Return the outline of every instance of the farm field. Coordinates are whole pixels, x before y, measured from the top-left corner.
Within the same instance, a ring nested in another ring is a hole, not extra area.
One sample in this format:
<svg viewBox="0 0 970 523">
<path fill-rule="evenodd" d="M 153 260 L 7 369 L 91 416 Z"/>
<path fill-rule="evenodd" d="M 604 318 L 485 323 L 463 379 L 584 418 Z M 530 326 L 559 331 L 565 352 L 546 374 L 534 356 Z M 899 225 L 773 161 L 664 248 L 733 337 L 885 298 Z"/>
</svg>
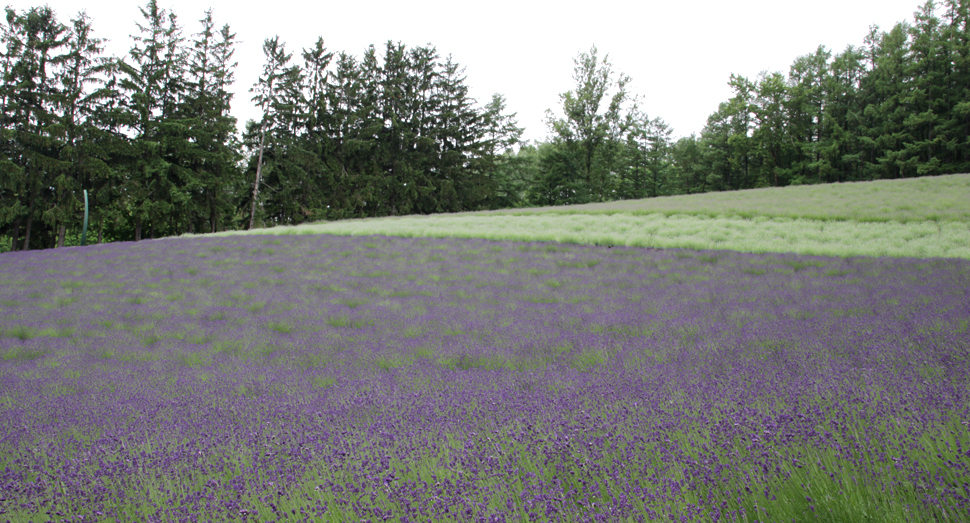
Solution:
<svg viewBox="0 0 970 523">
<path fill-rule="evenodd" d="M 598 214 L 630 213 L 635 214 L 683 214 L 713 217 L 724 216 L 752 217 L 759 216 L 797 218 L 828 221 L 839 220 L 867 222 L 970 221 L 970 208 L 965 204 L 970 194 L 970 174 L 955 174 L 940 176 L 844 183 L 822 184 L 696 194 L 558 207 L 489 211 L 498 214 L 521 214 L 555 212 Z"/>
<path fill-rule="evenodd" d="M 963 521 L 970 518 L 970 367 L 970 260 L 955 258 L 887 258 L 627 247 L 447 238 L 316 235 L 282 236 L 240 235 L 173 239 L 0 254 L 0 521 L 690 521 Z"/>
<path fill-rule="evenodd" d="M 970 174 L 926 178 L 763 189 L 678 196 L 570 206 L 419 216 L 336 221 L 222 234 L 296 234 L 385 235 L 412 237 L 468 237 L 498 240 L 547 241 L 599 245 L 620 245 L 636 247 L 729 250 L 758 253 L 779 252 L 832 256 L 866 256 L 970 258 Z"/>
</svg>

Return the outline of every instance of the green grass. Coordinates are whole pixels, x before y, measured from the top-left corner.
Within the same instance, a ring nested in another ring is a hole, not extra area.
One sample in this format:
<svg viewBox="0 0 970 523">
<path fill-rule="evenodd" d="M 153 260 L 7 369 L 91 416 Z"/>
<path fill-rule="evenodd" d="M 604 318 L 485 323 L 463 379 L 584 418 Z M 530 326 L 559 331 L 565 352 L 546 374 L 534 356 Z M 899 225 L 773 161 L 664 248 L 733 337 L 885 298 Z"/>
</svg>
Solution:
<svg viewBox="0 0 970 523">
<path fill-rule="evenodd" d="M 21 325 L 17 325 L 5 332 L 4 335 L 10 337 L 20 339 L 18 340 L 25 341 L 34 338 L 38 334 L 35 329 Z"/>
<path fill-rule="evenodd" d="M 436 215 L 338 221 L 219 234 L 304 234 L 383 235 L 409 237 L 454 237 L 659 248 L 681 248 L 701 250 L 732 250 L 757 253 L 778 252 L 835 256 L 866 256 L 970 258 L 970 182 L 968 174 L 913 179 L 762 189 L 567 206 Z M 556 245 L 547 246 L 555 253 Z"/>
<path fill-rule="evenodd" d="M 338 316 L 329 317 L 325 320 L 326 324 L 332 327 L 339 328 L 350 327 L 355 329 L 359 329 L 371 323 L 372 321 L 361 318 L 352 318 L 348 316 Z"/>
<path fill-rule="evenodd" d="M 492 211 L 496 214 L 544 214 L 548 213 L 601 214 L 623 213 L 645 215 L 658 213 L 666 215 L 738 216 L 743 218 L 764 217 L 782 217 L 834 221 L 886 222 L 958 221 L 970 223 L 970 174 L 953 175 L 878 181 L 811 185 L 696 194 L 558 207 L 548 207 Z"/>
<path fill-rule="evenodd" d="M 36 349 L 32 349 L 15 347 L 6 351 L 0 356 L 0 360 L 18 362 L 29 362 L 37 360 L 44 357 L 47 353 L 47 351 Z"/>
<path fill-rule="evenodd" d="M 286 322 L 269 322 L 268 327 L 272 330 L 282 334 L 287 334 L 291 333 L 296 329 L 292 325 Z"/>
</svg>

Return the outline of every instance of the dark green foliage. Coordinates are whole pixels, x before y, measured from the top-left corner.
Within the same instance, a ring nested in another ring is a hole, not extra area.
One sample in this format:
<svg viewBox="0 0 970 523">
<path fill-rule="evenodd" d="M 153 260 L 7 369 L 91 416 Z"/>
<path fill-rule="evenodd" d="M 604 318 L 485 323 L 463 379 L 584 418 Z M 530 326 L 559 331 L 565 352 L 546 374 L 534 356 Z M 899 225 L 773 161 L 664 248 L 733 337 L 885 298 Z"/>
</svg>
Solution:
<svg viewBox="0 0 970 523">
<path fill-rule="evenodd" d="M 63 122 L 58 114 L 58 100 L 61 93 L 53 73 L 64 59 L 61 53 L 67 42 L 67 28 L 56 21 L 53 11 L 46 6 L 19 13 L 11 8 L 6 9 L 6 24 L 3 28 L 3 82 L 0 92 L 3 160 L 0 166 L 0 187 L 3 197 L 1 221 L 9 226 L 13 249 L 29 249 L 32 241 L 37 245 L 42 241 L 50 246 L 58 219 L 64 219 L 64 208 L 68 203 L 65 193 L 70 191 L 69 180 L 63 176 L 69 167 L 60 157 L 59 150 L 62 145 Z"/>
<path fill-rule="evenodd" d="M 442 60 L 433 46 L 409 48 L 399 43 L 388 42 L 381 58 L 371 45 L 359 61 L 344 52 L 334 56 L 319 39 L 313 48 L 302 50 L 303 66 L 292 65 L 279 38 L 267 40 L 265 72 L 253 90 L 265 116 L 260 123 L 251 122 L 243 139 L 251 154 L 247 176 L 254 181 L 253 197 L 247 200 L 256 224 L 269 225 L 296 224 L 314 220 L 474 210 L 521 203 L 530 175 L 521 171 L 527 168 L 510 153 L 521 133 L 512 116 L 504 114 L 504 98 L 497 94 L 487 106 L 478 108 L 469 96 L 462 68 L 449 57 Z"/>
<path fill-rule="evenodd" d="M 278 37 L 266 40 L 266 67 L 253 92 L 264 117 L 247 124 L 240 140 L 231 113 L 235 34 L 205 11 L 198 33 L 187 35 L 176 15 L 146 0 L 129 53 L 122 59 L 103 55 L 104 46 L 84 12 L 62 25 L 50 8 L 7 9 L 0 33 L 0 235 L 0 251 L 78 245 L 84 225 L 83 191 L 90 195 L 90 217 L 98 242 L 339 219 L 579 203 L 787 185 L 884 179 L 970 172 L 970 1 L 958 0 L 929 1 L 916 11 L 914 19 L 883 32 L 874 26 L 861 44 L 836 53 L 822 46 L 794 60 L 788 72 L 766 72 L 753 79 L 731 75 L 732 98 L 719 105 L 699 134 L 673 141 L 673 130 L 661 119 L 642 114 L 628 82 L 595 47 L 575 58 L 574 89 L 561 95 L 561 113 L 548 112 L 549 141 L 519 145 L 522 132 L 499 93 L 484 105 L 470 97 L 462 66 L 430 45 L 412 48 L 388 41 L 381 51 L 371 45 L 360 57 L 328 51 L 322 39 L 293 56 Z"/>
<path fill-rule="evenodd" d="M 720 106 L 698 139 L 684 142 L 685 150 L 676 149 L 672 175 L 693 180 L 686 185 L 679 184 L 680 192 L 739 189 L 796 184 L 859 181 L 967 172 L 970 168 L 970 110 L 967 101 L 970 70 L 967 59 L 970 54 L 970 4 L 964 0 L 944 0 L 942 8 L 930 0 L 915 13 L 915 24 L 899 23 L 886 33 L 873 26 L 862 47 L 850 46 L 835 56 L 824 47 L 794 60 L 787 78 L 780 73 L 763 73 L 755 83 L 733 75 L 730 81 L 736 96 Z M 699 164 L 706 177 L 694 175 Z M 695 143 L 700 149 L 700 155 L 693 148 Z"/>
<path fill-rule="evenodd" d="M 601 61 L 596 46 L 581 54 L 574 61 L 574 73 L 575 89 L 560 95 L 564 117 L 556 117 L 552 111 L 547 111 L 547 122 L 553 134 L 554 150 L 543 157 L 543 172 L 533 193 L 533 203 L 548 205 L 573 204 L 617 199 L 614 174 L 619 166 L 623 139 L 628 127 L 622 111 L 628 99 L 626 86 L 630 79 L 622 74 L 615 78 L 608 56 Z"/>
<path fill-rule="evenodd" d="M 672 173 L 673 156 L 671 151 L 672 143 L 672 128 L 660 118 L 649 119 L 648 115 L 632 112 L 628 121 L 627 138 L 624 149 L 624 168 L 620 172 L 620 178 L 617 183 L 616 192 L 623 199 L 636 199 L 677 193 L 676 180 Z"/>
<path fill-rule="evenodd" d="M 660 119 L 650 120 L 634 108 L 620 116 L 618 102 L 627 97 L 625 77 L 613 80 L 609 61 L 598 61 L 595 48 L 576 59 L 576 89 L 562 95 L 564 118 L 550 118 L 551 141 L 536 148 L 541 152 L 535 182 L 529 191 L 531 204 L 547 205 L 789 185 L 870 180 L 970 172 L 970 24 L 970 1 L 944 0 L 941 6 L 930 0 L 915 13 L 914 23 L 899 23 L 886 33 L 873 27 L 861 47 L 850 46 L 836 54 L 822 46 L 794 60 L 787 74 L 767 71 L 753 80 L 733 74 L 728 81 L 734 95 L 718 107 L 699 136 L 692 136 L 671 144 L 670 131 Z M 607 110 L 608 91 L 615 94 Z"/>
<path fill-rule="evenodd" d="M 59 23 L 49 8 L 36 8 L 20 13 L 8 8 L 2 36 L 3 51 L 0 102 L 3 129 L 0 138 L 0 225 L 10 241 L 2 250 L 77 245 L 84 225 L 83 191 L 90 192 L 90 216 L 97 225 L 98 240 L 140 239 L 145 231 L 152 237 L 179 233 L 234 228 L 240 158 L 234 120 L 229 114 L 233 35 L 227 27 L 215 32 L 210 12 L 202 21 L 203 30 L 189 47 L 176 17 L 150 0 L 143 8 L 134 46 L 125 60 L 103 56 L 104 41 L 95 37 L 90 19 L 82 12 L 67 26 Z"/>
<path fill-rule="evenodd" d="M 188 61 L 189 80 L 179 115 L 186 127 L 188 139 L 183 165 L 190 171 L 196 182 L 188 203 L 181 217 L 183 228 L 189 232 L 214 232 L 227 228 L 234 228 L 235 197 L 242 192 L 243 181 L 238 165 L 241 157 L 236 132 L 236 119 L 229 114 L 232 95 L 228 90 L 233 80 L 235 35 L 226 24 L 217 32 L 210 9 L 201 21 L 202 30 L 193 41 Z"/>
<path fill-rule="evenodd" d="M 522 143 L 517 151 L 507 150 L 502 154 L 495 157 L 494 168 L 491 172 L 491 179 L 494 189 L 488 207 L 493 208 L 510 208 L 521 207 L 527 204 L 530 190 L 534 187 L 539 176 L 539 154 L 537 146 L 530 143 Z"/>
</svg>

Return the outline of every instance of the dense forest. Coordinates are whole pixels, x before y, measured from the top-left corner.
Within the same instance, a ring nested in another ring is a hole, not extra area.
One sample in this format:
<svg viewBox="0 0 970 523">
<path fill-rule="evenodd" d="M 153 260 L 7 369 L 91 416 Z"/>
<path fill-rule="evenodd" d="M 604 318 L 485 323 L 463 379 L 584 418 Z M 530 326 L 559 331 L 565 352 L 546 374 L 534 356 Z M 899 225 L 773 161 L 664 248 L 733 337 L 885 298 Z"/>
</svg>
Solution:
<svg viewBox="0 0 970 523">
<path fill-rule="evenodd" d="M 246 123 L 241 134 L 232 114 L 235 34 L 204 12 L 199 33 L 187 35 L 177 16 L 150 0 L 142 7 L 131 49 L 125 57 L 104 56 L 104 41 L 93 36 L 92 21 L 83 12 L 65 23 L 47 6 L 18 11 L 7 7 L 0 41 L 0 251 L 78 245 L 86 190 L 91 207 L 91 241 L 116 241 L 337 219 L 577 203 L 787 185 L 868 180 L 970 172 L 970 0 L 929 1 L 917 10 L 913 22 L 901 22 L 886 32 L 873 27 L 860 46 L 834 53 L 823 46 L 794 60 L 788 73 L 766 72 L 753 79 L 731 75 L 733 95 L 716 109 L 700 134 L 674 140 L 669 124 L 644 114 L 627 78 L 593 47 L 575 58 L 574 88 L 560 96 L 561 107 L 547 112 L 548 139 L 537 143 L 521 142 L 522 130 L 500 94 L 483 104 L 471 98 L 461 66 L 432 46 L 410 47 L 388 41 L 380 52 L 372 45 L 360 56 L 328 50 L 321 39 L 295 57 L 278 37 L 265 40 L 262 75 L 250 91 L 264 117 Z"/>
</svg>

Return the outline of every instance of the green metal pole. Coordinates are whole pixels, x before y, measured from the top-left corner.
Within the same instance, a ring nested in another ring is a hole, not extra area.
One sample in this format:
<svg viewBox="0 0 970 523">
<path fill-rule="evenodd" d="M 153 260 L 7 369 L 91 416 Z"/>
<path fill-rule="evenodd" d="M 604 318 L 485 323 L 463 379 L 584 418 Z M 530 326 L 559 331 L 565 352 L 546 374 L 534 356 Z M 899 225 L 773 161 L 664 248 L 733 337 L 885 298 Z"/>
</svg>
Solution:
<svg viewBox="0 0 970 523">
<path fill-rule="evenodd" d="M 82 233 L 81 240 L 81 246 L 86 246 L 86 235 L 88 227 L 88 219 L 89 215 L 88 208 L 88 197 L 87 192 L 88 191 L 84 190 L 84 202 L 85 206 L 84 211 L 84 217 Z"/>
</svg>

